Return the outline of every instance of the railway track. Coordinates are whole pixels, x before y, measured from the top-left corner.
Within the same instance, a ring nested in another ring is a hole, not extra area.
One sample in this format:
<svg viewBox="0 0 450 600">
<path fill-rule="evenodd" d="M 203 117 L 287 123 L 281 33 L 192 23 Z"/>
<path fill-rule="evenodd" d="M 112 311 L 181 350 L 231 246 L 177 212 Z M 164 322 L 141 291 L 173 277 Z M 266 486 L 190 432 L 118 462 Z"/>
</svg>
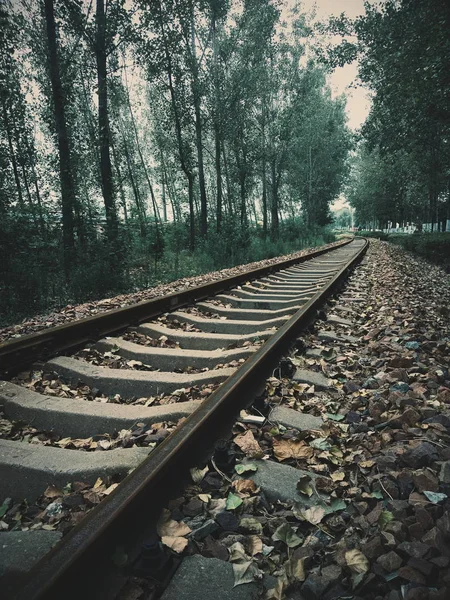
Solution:
<svg viewBox="0 0 450 600">
<path fill-rule="evenodd" d="M 257 270 L 183 292 L 28 336 L 0 346 L 0 371 L 7 380 L 0 382 L 0 400 L 6 420 L 25 422 L 41 431 L 51 431 L 65 440 L 102 436 L 141 425 L 143 445 L 87 452 L 64 448 L 0 438 L 0 497 L 33 501 L 50 486 L 60 490 L 70 483 L 80 481 L 90 484 L 107 475 L 122 483 L 32 568 L 14 597 L 21 598 L 79 597 L 87 583 L 94 589 L 100 572 L 110 566 L 111 548 L 145 537 L 153 528 L 159 512 L 198 459 L 208 455 L 220 435 L 229 428 L 239 410 L 250 404 L 284 351 L 367 248 L 365 240 L 357 239 L 326 251 L 318 251 L 304 257 Z M 15 376 L 37 359 L 46 361 L 41 367 L 48 390 L 55 380 L 64 384 L 67 398 L 38 392 Z M 152 439 L 152 424 L 172 423 L 172 433 L 162 443 L 145 445 L 145 437 Z M 90 401 L 77 398 L 80 384 L 90 390 Z M 11 578 L 24 579 L 20 566 Z M 146 528 L 142 532 L 142 514 L 146 514 Z M 2 541 L 12 534 L 0 532 Z M 89 351 L 79 350 L 89 343 Z"/>
</svg>

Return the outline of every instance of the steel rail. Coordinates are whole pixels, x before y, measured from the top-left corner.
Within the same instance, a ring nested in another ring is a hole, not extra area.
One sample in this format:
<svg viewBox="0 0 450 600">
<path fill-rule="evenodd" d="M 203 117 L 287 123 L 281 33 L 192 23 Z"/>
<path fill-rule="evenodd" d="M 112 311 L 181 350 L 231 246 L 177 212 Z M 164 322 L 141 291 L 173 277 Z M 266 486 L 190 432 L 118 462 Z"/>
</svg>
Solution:
<svg viewBox="0 0 450 600">
<path fill-rule="evenodd" d="M 149 319 L 153 319 L 167 312 L 176 310 L 251 280 L 263 277 L 275 271 L 292 266 L 333 251 L 350 243 L 352 238 L 332 247 L 316 250 L 300 257 L 279 261 L 272 264 L 181 291 L 113 310 L 34 333 L 0 344 L 0 377 L 4 378 L 18 371 L 37 360 L 46 358 L 120 331 Z"/>
<path fill-rule="evenodd" d="M 87 515 L 81 523 L 77 526 L 34 566 L 15 600 L 45 600 L 79 598 L 99 598 L 93 591 L 101 573 L 111 569 L 111 555 L 115 547 L 142 533 L 143 521 L 147 525 L 180 487 L 190 467 L 200 458 L 204 458 L 218 438 L 218 433 L 231 426 L 237 413 L 252 401 L 266 377 L 276 366 L 280 358 L 305 325 L 311 321 L 319 308 L 346 276 L 347 272 L 360 261 L 368 246 L 368 241 L 364 239 L 364 245 L 333 278 L 323 289 L 318 292 L 275 332 L 273 336 L 212 394 L 160 445 L 104 500 Z"/>
</svg>

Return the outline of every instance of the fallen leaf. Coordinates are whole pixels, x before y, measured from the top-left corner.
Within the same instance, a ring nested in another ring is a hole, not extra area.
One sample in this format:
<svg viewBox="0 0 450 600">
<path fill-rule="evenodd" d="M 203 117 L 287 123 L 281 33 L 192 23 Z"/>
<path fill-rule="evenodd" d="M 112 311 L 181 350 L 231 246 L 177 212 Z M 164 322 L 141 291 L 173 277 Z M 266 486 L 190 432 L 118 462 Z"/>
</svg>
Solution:
<svg viewBox="0 0 450 600">
<path fill-rule="evenodd" d="M 263 552 L 263 544 L 261 538 L 256 535 L 249 535 L 246 539 L 246 548 L 248 553 L 252 556 Z"/>
<path fill-rule="evenodd" d="M 341 471 L 338 471 L 330 474 L 330 476 L 332 480 L 336 482 L 341 481 L 343 481 L 345 478 L 345 473 Z"/>
<path fill-rule="evenodd" d="M 265 600 L 284 600 L 285 597 L 284 592 L 285 588 L 289 585 L 289 582 L 285 572 L 276 579 L 275 587 L 268 590 L 267 591 L 264 597 Z"/>
<path fill-rule="evenodd" d="M 345 552 L 345 560 L 347 565 L 353 573 L 360 574 L 366 573 L 369 569 L 369 561 L 362 552 L 356 549 Z"/>
<path fill-rule="evenodd" d="M 298 460 L 311 458 L 314 454 L 313 449 L 304 441 L 290 440 L 281 440 L 273 440 L 273 448 L 276 458 L 281 461 L 292 458 Z"/>
<path fill-rule="evenodd" d="M 428 500 L 434 504 L 438 504 L 444 500 L 449 497 L 446 494 L 442 493 L 435 492 L 429 491 L 424 491 L 423 493 L 427 498 Z"/>
<path fill-rule="evenodd" d="M 255 438 L 252 431 L 248 430 L 245 434 L 238 435 L 233 441 L 244 453 L 245 455 L 253 458 L 257 458 L 263 456 L 263 452 L 259 444 Z"/>
<path fill-rule="evenodd" d="M 239 524 L 240 528 L 241 528 L 247 532 L 250 532 L 256 534 L 262 534 L 263 530 L 262 524 L 254 517 L 244 517 L 240 520 Z"/>
<path fill-rule="evenodd" d="M 52 485 L 49 485 L 46 489 L 44 493 L 44 496 L 48 498 L 55 498 L 63 496 L 63 492 Z"/>
<path fill-rule="evenodd" d="M 362 468 L 370 468 L 374 466 L 375 465 L 375 461 L 373 460 L 369 460 L 365 461 L 362 461 L 358 463 L 358 466 Z"/>
<path fill-rule="evenodd" d="M 310 446 L 313 448 L 323 451 L 329 450 L 331 448 L 331 444 L 327 441 L 327 438 L 316 438 L 310 442 Z"/>
<path fill-rule="evenodd" d="M 297 484 L 297 489 L 300 493 L 309 497 L 313 494 L 313 488 L 311 485 L 311 478 L 309 475 L 305 475 L 300 478 Z"/>
<path fill-rule="evenodd" d="M 304 565 L 305 558 L 296 558 L 293 555 L 285 564 L 285 571 L 288 578 L 291 583 L 296 582 L 302 582 L 306 579 L 306 575 Z"/>
<path fill-rule="evenodd" d="M 294 548 L 303 542 L 302 540 L 296 533 L 289 523 L 285 522 L 277 528 L 271 538 L 276 541 L 281 541 L 285 543 L 289 548 Z"/>
<path fill-rule="evenodd" d="M 244 494 L 255 494 L 258 490 L 258 489 L 254 481 L 249 479 L 241 479 L 233 481 L 232 487 L 238 492 Z"/>
<path fill-rule="evenodd" d="M 314 506 L 305 510 L 303 513 L 304 518 L 311 524 L 316 525 L 321 522 L 326 513 L 325 509 L 319 506 Z"/>
<path fill-rule="evenodd" d="M 178 522 L 170 518 L 170 511 L 165 508 L 161 517 L 156 526 L 157 532 L 160 537 L 178 537 L 186 535 L 192 531 L 186 524 L 182 522 Z"/>
<path fill-rule="evenodd" d="M 163 544 L 178 553 L 182 553 L 188 544 L 188 540 L 184 537 L 176 536 L 161 536 L 161 540 Z"/>
<path fill-rule="evenodd" d="M 340 421 L 344 420 L 345 416 L 340 414 L 325 413 L 327 414 L 325 415 L 329 418 L 328 419 L 339 422 Z"/>
<path fill-rule="evenodd" d="M 226 503 L 226 509 L 229 510 L 234 510 L 240 506 L 243 502 L 243 500 L 238 496 L 230 492 L 227 498 Z"/>
<path fill-rule="evenodd" d="M 207 465 L 204 469 L 200 469 L 196 467 L 190 469 L 191 479 L 192 477 L 193 482 L 197 484 L 201 482 L 210 469 Z"/>
<path fill-rule="evenodd" d="M 252 583 L 255 579 L 255 577 L 259 577 L 261 573 L 254 562 L 250 560 L 245 562 L 233 563 L 234 585 L 233 587 L 244 584 L 248 583 Z"/>
<path fill-rule="evenodd" d="M 381 529 L 384 529 L 394 518 L 394 517 L 393 513 L 389 511 L 383 510 L 380 515 L 379 519 L 378 520 L 378 524 Z"/>
<path fill-rule="evenodd" d="M 241 475 L 247 472 L 255 472 L 257 471 L 257 467 L 255 464 L 251 463 L 240 463 L 235 465 L 235 470 L 237 474 Z"/>
</svg>

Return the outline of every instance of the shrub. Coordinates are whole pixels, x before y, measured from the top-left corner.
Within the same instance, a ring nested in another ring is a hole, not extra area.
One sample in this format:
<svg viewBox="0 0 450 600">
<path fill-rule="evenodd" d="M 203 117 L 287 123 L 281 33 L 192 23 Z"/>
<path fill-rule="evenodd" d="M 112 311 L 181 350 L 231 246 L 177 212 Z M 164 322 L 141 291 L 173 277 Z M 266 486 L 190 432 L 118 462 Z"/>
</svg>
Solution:
<svg viewBox="0 0 450 600">
<path fill-rule="evenodd" d="M 401 246 L 405 249 L 421 256 L 432 262 L 441 266 L 450 272 L 450 232 L 445 233 L 428 233 L 400 234 L 392 234 L 388 236 L 388 241 Z"/>
</svg>

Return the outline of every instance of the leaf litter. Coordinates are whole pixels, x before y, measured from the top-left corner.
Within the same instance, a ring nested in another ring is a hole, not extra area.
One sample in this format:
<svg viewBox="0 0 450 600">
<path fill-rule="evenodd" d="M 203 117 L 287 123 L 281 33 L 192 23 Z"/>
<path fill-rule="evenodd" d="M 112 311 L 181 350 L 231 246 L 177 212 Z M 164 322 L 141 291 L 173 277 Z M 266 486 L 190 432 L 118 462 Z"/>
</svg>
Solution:
<svg viewBox="0 0 450 600">
<path fill-rule="evenodd" d="M 173 520 L 182 520 L 191 530 L 184 553 L 197 553 L 231 562 L 237 586 L 272 574 L 275 583 L 261 590 L 261 598 L 282 600 L 299 596 L 314 600 L 341 597 L 390 600 L 445 599 L 449 597 L 450 531 L 450 426 L 449 325 L 445 308 L 450 299 L 448 280 L 444 273 L 385 243 L 375 241 L 349 281 L 342 300 L 330 301 L 326 314 L 351 320 L 350 326 L 335 319 L 318 323 L 299 340 L 289 359 L 296 366 L 322 372 L 331 382 L 323 391 L 281 375 L 281 369 L 267 380 L 265 401 L 272 406 L 279 404 L 323 419 L 322 429 L 299 432 L 268 421 L 263 425 L 237 423 L 225 453 L 222 445 L 207 466 L 202 465 L 203 479 L 186 487 L 182 495 L 167 506 Z M 259 467 L 253 458 L 272 460 L 312 473 L 300 476 L 297 484 L 300 502 L 269 502 L 262 489 L 247 483 Z"/>
</svg>

